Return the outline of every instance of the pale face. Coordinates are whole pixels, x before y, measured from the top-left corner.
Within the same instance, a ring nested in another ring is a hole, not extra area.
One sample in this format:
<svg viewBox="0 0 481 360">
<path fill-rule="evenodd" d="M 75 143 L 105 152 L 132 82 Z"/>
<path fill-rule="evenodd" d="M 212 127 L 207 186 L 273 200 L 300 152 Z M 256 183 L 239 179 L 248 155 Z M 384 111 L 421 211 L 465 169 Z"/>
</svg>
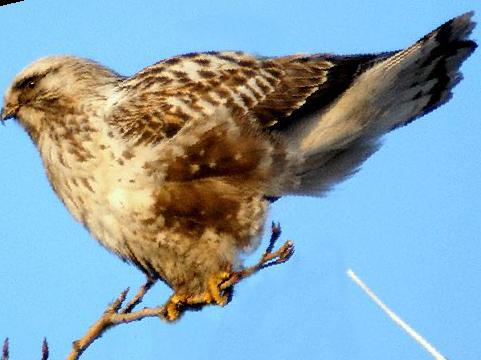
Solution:
<svg viewBox="0 0 481 360">
<path fill-rule="evenodd" d="M 98 64 L 92 61 L 71 56 L 53 56 L 40 59 L 34 62 L 21 71 L 14 79 L 11 85 L 6 91 L 4 97 L 4 104 L 1 115 L 2 121 L 11 118 L 15 118 L 30 131 L 40 131 L 42 119 L 62 108 L 67 108 L 79 103 L 83 98 L 91 96 L 97 86 L 114 81 L 119 79 L 118 75 Z"/>
<path fill-rule="evenodd" d="M 52 81 L 57 82 L 59 77 L 56 74 L 69 58 L 67 57 L 48 57 L 36 61 L 25 68 L 14 78 L 11 85 L 6 91 L 4 97 L 4 106 L 2 110 L 2 119 L 7 119 L 13 117 L 26 120 L 24 115 L 28 115 L 30 109 L 35 108 L 37 102 L 47 93 L 51 93 Z"/>
</svg>

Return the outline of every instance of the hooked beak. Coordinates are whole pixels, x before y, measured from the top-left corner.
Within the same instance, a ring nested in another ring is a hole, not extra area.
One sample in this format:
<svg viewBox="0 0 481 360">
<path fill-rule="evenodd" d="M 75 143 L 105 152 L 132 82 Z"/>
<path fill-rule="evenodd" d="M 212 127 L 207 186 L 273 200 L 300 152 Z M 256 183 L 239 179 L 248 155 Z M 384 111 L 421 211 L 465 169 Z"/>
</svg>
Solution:
<svg viewBox="0 0 481 360">
<path fill-rule="evenodd" d="M 5 126 L 5 121 L 9 119 L 14 118 L 18 109 L 19 108 L 15 107 L 9 106 L 8 104 L 4 107 L 2 107 L 0 116 L 0 120 L 3 126 L 4 124 Z"/>
</svg>

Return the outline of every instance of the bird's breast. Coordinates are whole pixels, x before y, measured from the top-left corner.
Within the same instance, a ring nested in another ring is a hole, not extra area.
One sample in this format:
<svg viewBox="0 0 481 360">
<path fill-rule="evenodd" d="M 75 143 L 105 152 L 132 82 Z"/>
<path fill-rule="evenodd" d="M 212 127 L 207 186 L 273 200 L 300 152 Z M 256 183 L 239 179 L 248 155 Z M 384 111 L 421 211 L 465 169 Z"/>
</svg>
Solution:
<svg viewBox="0 0 481 360">
<path fill-rule="evenodd" d="M 136 223 L 140 224 L 143 217 L 151 217 L 149 213 L 153 203 L 153 195 L 156 185 L 151 177 L 145 175 L 145 169 L 141 166 L 145 161 L 146 154 L 136 154 L 109 142 L 106 138 L 95 138 L 80 144 L 75 149 L 71 149 L 71 144 L 45 143 L 41 151 L 42 156 L 48 177 L 54 190 L 70 212 L 79 222 L 83 223 L 96 239 L 100 241 L 103 245 L 118 253 L 123 253 L 123 245 L 127 240 L 135 235 Z"/>
</svg>

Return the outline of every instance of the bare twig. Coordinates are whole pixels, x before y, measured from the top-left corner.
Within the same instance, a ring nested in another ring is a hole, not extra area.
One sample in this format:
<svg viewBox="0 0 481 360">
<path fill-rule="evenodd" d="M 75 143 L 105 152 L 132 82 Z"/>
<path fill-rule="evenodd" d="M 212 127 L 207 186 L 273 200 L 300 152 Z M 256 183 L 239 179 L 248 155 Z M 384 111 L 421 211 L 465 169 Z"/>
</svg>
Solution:
<svg viewBox="0 0 481 360">
<path fill-rule="evenodd" d="M 7 337 L 4 341 L 2 352 L 2 356 L 0 360 L 9 360 L 9 340 Z M 42 348 L 42 356 L 41 360 L 48 360 L 49 354 L 48 344 L 47 343 L 46 338 L 43 339 Z"/>
<path fill-rule="evenodd" d="M 405 322 L 395 313 L 389 308 L 377 297 L 375 293 L 364 284 L 350 268 L 347 272 L 347 275 L 369 296 L 390 318 L 418 343 L 437 360 L 448 360 L 440 353 L 425 339 L 412 328 Z"/>
<path fill-rule="evenodd" d="M 148 292 L 155 282 L 153 279 L 147 279 L 147 282 L 141 287 L 137 293 L 131 300 L 124 308 L 122 311 L 123 314 L 130 313 L 142 300 L 145 294 Z"/>
<path fill-rule="evenodd" d="M 135 296 L 128 302 L 124 306 L 129 289 L 124 290 L 107 308 L 99 319 L 89 328 L 84 336 L 78 340 L 73 342 L 72 349 L 66 360 L 77 360 L 81 355 L 92 343 L 103 335 L 108 329 L 119 324 L 128 323 L 150 317 L 159 317 L 164 318 L 165 314 L 165 306 L 161 306 L 150 308 L 147 307 L 137 311 L 133 311 L 137 305 L 141 303 L 145 295 L 154 284 L 154 280 L 148 279 L 146 283 L 140 288 Z M 264 268 L 285 262 L 291 257 L 294 251 L 293 242 L 288 241 L 281 247 L 277 251 L 273 252 L 273 248 L 281 233 L 280 225 L 273 223 L 271 239 L 267 248 L 263 255 L 256 265 L 249 267 L 237 272 L 232 273 L 232 276 L 225 282 L 220 285 L 221 290 L 226 290 L 245 278 Z"/>
<path fill-rule="evenodd" d="M 143 297 L 153 285 L 153 281 L 149 278 L 146 283 L 142 286 L 134 297 L 122 309 L 122 306 L 126 299 L 129 289 L 124 290 L 107 308 L 99 319 L 90 327 L 85 335 L 80 339 L 73 342 L 72 349 L 66 360 L 77 360 L 83 352 L 97 339 L 102 336 L 105 331 L 114 326 L 123 323 L 127 323 L 140 320 L 147 317 L 159 317 L 163 312 L 164 306 L 152 308 L 145 308 L 141 310 L 133 312 L 133 309 L 142 301 Z"/>
<path fill-rule="evenodd" d="M 278 223 L 272 222 L 271 227 L 271 236 L 269 242 L 269 244 L 265 251 L 265 253 L 270 253 L 272 252 L 275 245 L 280 236 L 282 231 L 281 228 L 280 223 Z"/>
<path fill-rule="evenodd" d="M 9 358 L 9 339 L 7 338 L 5 338 L 2 351 L 2 356 L 1 360 L 8 360 Z"/>
<path fill-rule="evenodd" d="M 42 360 L 48 360 L 49 355 L 49 351 L 48 344 L 46 338 L 44 338 L 42 344 Z"/>
<path fill-rule="evenodd" d="M 283 263 L 289 260 L 294 253 L 294 243 L 288 239 L 277 251 L 273 252 L 274 247 L 281 234 L 281 228 L 279 223 L 272 223 L 271 237 L 268 246 L 263 255 L 255 265 L 250 267 L 245 268 L 232 274 L 231 277 L 220 285 L 221 291 L 230 288 L 244 279 L 265 268 Z"/>
</svg>

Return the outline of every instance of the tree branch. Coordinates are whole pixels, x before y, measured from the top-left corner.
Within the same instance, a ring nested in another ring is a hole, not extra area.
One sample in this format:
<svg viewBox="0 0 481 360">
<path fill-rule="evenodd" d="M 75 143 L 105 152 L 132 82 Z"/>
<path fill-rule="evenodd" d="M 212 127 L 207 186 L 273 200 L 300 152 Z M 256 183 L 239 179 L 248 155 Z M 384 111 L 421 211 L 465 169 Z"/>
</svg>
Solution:
<svg viewBox="0 0 481 360">
<path fill-rule="evenodd" d="M 5 338 L 2 351 L 2 356 L 1 360 L 9 360 L 9 341 L 8 337 L 6 338 Z"/>
<path fill-rule="evenodd" d="M 46 338 L 44 338 L 42 344 L 42 360 L 48 360 L 49 354 L 49 349 L 48 344 Z"/>
<path fill-rule="evenodd" d="M 140 320 L 147 317 L 160 317 L 164 308 L 163 306 L 152 308 L 145 308 L 141 310 L 133 312 L 133 310 L 142 300 L 144 296 L 150 289 L 155 282 L 149 278 L 146 283 L 142 286 L 134 297 L 122 308 L 129 290 L 129 287 L 121 293 L 113 303 L 109 305 L 100 318 L 92 325 L 81 339 L 73 342 L 72 349 L 66 360 L 77 360 L 83 352 L 97 339 L 101 337 L 109 328 L 122 323 L 127 323 Z"/>
<path fill-rule="evenodd" d="M 163 318 L 165 311 L 165 306 L 161 306 L 150 308 L 147 307 L 137 311 L 133 311 L 142 301 L 144 296 L 148 292 L 155 282 L 153 279 L 147 279 L 146 283 L 140 288 L 133 298 L 124 305 L 129 289 L 124 290 L 106 309 L 102 315 L 87 331 L 83 337 L 73 342 L 72 349 L 66 360 L 77 360 L 82 354 L 93 342 L 99 338 L 109 329 L 119 324 L 123 324 L 141 320 L 148 317 L 158 317 Z M 221 290 L 225 290 L 231 287 L 260 270 L 267 267 L 285 262 L 292 256 L 294 249 L 292 241 L 286 241 L 277 251 L 273 251 L 275 244 L 279 237 L 281 232 L 280 225 L 272 223 L 272 232 L 269 244 L 260 260 L 254 266 L 248 267 L 233 273 L 229 279 L 220 285 Z M 6 358 L 1 360 L 8 360 L 8 353 Z M 47 354 L 48 357 L 48 348 L 46 348 Z"/>
<path fill-rule="evenodd" d="M 2 350 L 2 356 L 0 360 L 9 360 L 9 339 L 5 338 Z M 46 338 L 44 338 L 42 344 L 42 355 L 41 360 L 48 360 L 49 355 L 49 351 L 48 344 Z"/>
</svg>

